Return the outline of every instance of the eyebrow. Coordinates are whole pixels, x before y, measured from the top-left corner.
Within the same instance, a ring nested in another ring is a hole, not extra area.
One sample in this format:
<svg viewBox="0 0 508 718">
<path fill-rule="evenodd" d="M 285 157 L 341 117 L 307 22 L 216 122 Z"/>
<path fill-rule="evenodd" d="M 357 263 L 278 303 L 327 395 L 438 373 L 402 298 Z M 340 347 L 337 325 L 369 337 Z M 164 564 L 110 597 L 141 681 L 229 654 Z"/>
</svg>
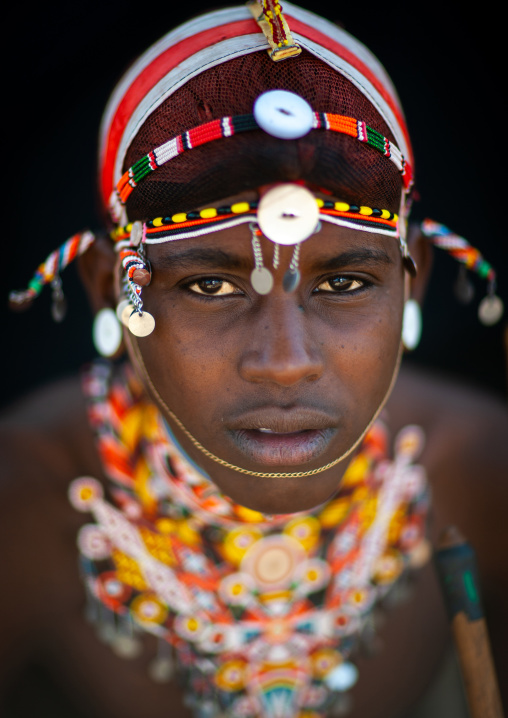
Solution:
<svg viewBox="0 0 508 718">
<path fill-rule="evenodd" d="M 251 270 L 253 261 L 251 257 L 243 257 L 215 248 L 189 248 L 169 254 L 164 254 L 151 262 L 159 269 L 196 270 L 195 268 Z M 368 248 L 358 248 L 345 251 L 328 259 L 315 261 L 313 265 L 313 271 L 327 271 L 337 269 L 345 266 L 366 265 L 392 265 L 394 260 L 382 249 Z"/>
<path fill-rule="evenodd" d="M 248 270 L 252 269 L 252 258 L 248 257 L 241 257 L 216 248 L 189 248 L 169 254 L 164 254 L 151 262 L 159 269 L 169 269 L 192 270 L 203 267 L 213 269 L 223 268 L 230 269 L 241 269 Z"/>
<path fill-rule="evenodd" d="M 314 271 L 326 271 L 348 266 L 363 265 L 367 264 L 372 265 L 390 265 L 394 263 L 392 259 L 383 249 L 365 248 L 348 250 L 328 259 L 318 260 L 313 264 Z"/>
</svg>

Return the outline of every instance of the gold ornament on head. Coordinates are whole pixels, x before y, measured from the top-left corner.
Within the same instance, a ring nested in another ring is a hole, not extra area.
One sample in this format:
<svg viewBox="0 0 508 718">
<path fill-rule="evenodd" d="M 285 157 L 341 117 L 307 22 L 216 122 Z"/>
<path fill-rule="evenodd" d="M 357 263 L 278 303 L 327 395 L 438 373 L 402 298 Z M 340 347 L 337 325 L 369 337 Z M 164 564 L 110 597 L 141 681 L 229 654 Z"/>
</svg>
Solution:
<svg viewBox="0 0 508 718">
<path fill-rule="evenodd" d="M 271 48 L 268 52 L 270 58 L 276 62 L 298 56 L 301 52 L 301 46 L 294 40 L 287 22 L 282 13 L 282 6 L 275 0 L 261 0 L 261 2 L 253 1 L 246 4 L 266 38 Z"/>
</svg>

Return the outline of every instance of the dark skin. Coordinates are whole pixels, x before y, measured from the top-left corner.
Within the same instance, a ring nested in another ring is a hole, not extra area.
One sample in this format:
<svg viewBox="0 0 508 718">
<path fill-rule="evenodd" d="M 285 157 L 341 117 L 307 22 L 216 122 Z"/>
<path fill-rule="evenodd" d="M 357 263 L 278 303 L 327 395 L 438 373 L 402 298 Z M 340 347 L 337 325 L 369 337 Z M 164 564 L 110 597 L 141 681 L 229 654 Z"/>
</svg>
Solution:
<svg viewBox="0 0 508 718">
<path fill-rule="evenodd" d="M 204 240 L 200 238 L 148 247 L 153 270 L 153 280 L 146 292 L 145 307 L 155 316 L 157 331 L 137 343 L 149 374 L 160 395 L 188 429 L 208 450 L 231 463 L 256 472 L 291 472 L 317 469 L 345 453 L 358 439 L 388 392 L 398 355 L 403 291 L 403 273 L 398 245 L 392 238 L 369 235 L 323 223 L 321 231 L 303 244 L 300 263 L 302 278 L 296 293 L 288 294 L 282 290 L 282 276 L 293 254 L 293 247 L 283 248 L 273 291 L 263 298 L 252 289 L 249 278 L 253 266 L 249 231 L 246 226 L 218 233 Z M 349 460 L 315 476 L 286 479 L 250 477 L 211 462 L 176 429 L 185 449 L 214 479 L 221 489 L 239 503 L 267 513 L 292 512 L 311 508 L 326 501 L 335 490 Z M 270 441 L 257 430 L 264 427 L 281 433 L 281 437 L 316 428 L 322 433 L 309 449 L 281 448 L 277 439 Z M 262 245 L 269 263 L 274 246 L 264 238 Z M 255 437 L 245 441 L 242 433 L 245 428 Z"/>
<path fill-rule="evenodd" d="M 164 258 L 182 250 L 184 242 L 148 249 L 154 271 L 152 286 L 144 291 L 145 307 L 155 315 L 156 331 L 138 344 L 158 392 L 204 446 L 228 461 L 259 471 L 294 471 L 321 466 L 348 448 L 367 424 L 388 389 L 397 359 L 405 278 L 395 240 L 347 233 L 325 225 L 302 251 L 302 282 L 298 294 L 283 295 L 278 274 L 274 292 L 263 300 L 249 293 L 248 269 L 188 265 L 185 270 L 164 267 Z M 0 531 L 10 589 L 4 593 L 0 645 L 7 684 L 31 661 L 41 663 L 70 696 L 69 700 L 84 716 L 143 717 L 188 716 L 177 686 L 153 684 L 145 675 L 146 664 L 154 654 L 155 644 L 147 637 L 143 655 L 132 661 L 121 660 L 99 641 L 82 618 L 84 595 L 77 571 L 76 531 L 88 518 L 72 510 L 66 498 L 67 487 L 74 477 L 87 474 L 105 480 L 87 421 L 78 379 L 70 379 L 49 387 L 21 402 L 6 416 L 1 433 L 3 469 Z M 414 371 L 402 370 L 387 407 L 391 431 L 413 422 L 422 426 L 428 439 L 422 458 L 433 488 L 432 539 L 449 523 L 457 524 L 477 549 L 498 669 L 505 674 L 507 628 L 502 606 L 507 591 L 505 509 L 508 503 L 506 434 L 508 423 L 503 405 L 490 397 Z M 361 678 L 355 689 L 355 718 L 394 718 L 410 710 L 434 675 L 448 640 L 445 614 L 431 565 L 418 572 L 412 599 L 389 615 L 381 634 L 385 647 L 377 657 L 358 660 Z M 228 434 L 231 417 L 265 406 L 266 399 L 282 413 L 297 403 L 316 407 L 336 422 L 323 450 L 302 466 L 291 464 L 286 455 L 261 461 L 241 448 Z M 238 501 L 266 512 L 289 511 L 315 506 L 332 493 L 349 460 L 327 472 L 303 479 L 262 479 L 242 476 L 205 459 L 175 427 L 183 446 L 214 478 L 221 488 Z M 108 244 L 99 242 L 83 259 L 81 273 L 97 308 L 114 304 L 115 256 Z M 352 241 L 386 253 L 390 261 L 372 262 L 372 257 L 324 271 L 311 266 L 321 251 L 324 261 L 350 250 Z M 242 293 L 224 299 L 193 296 L 188 281 L 225 275 Z M 412 286 L 413 296 L 422 297 L 428 263 L 425 245 L 415 238 L 411 250 L 422 270 Z M 214 236 L 214 246 L 252 258 L 247 231 L 235 242 L 223 232 Z M 359 285 L 344 285 L 331 298 L 322 283 L 339 274 Z M 290 250 L 281 256 L 282 269 L 288 265 Z M 269 265 L 272 253 L 265 244 L 265 265 Z M 310 253 L 310 243 L 319 240 L 319 251 Z M 353 293 L 367 280 L 370 288 Z"/>
</svg>

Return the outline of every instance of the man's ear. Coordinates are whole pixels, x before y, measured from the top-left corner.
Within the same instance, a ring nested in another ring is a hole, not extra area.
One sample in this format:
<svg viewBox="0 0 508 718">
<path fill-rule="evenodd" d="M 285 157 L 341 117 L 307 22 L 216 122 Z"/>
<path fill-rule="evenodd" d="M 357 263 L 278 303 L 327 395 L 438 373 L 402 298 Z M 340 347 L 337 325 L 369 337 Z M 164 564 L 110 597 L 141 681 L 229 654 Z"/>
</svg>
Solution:
<svg viewBox="0 0 508 718">
<path fill-rule="evenodd" d="M 104 307 L 114 307 L 116 303 L 115 282 L 115 270 L 117 258 L 111 240 L 104 236 L 97 236 L 95 241 L 91 246 L 77 261 L 78 272 L 88 297 L 90 305 L 94 314 Z"/>
<path fill-rule="evenodd" d="M 422 234 L 419 223 L 410 223 L 408 227 L 408 249 L 417 266 L 417 273 L 416 277 L 412 277 L 410 284 L 411 289 L 410 296 L 417 301 L 420 306 L 422 306 L 433 263 L 433 247 L 427 238 Z"/>
</svg>

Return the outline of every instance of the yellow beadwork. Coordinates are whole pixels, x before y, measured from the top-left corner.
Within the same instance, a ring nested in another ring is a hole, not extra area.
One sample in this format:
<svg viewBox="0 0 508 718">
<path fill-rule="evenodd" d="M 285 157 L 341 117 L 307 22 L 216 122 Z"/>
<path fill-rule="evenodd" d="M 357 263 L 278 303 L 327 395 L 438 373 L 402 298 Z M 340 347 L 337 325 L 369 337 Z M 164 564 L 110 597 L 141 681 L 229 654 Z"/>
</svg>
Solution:
<svg viewBox="0 0 508 718">
<path fill-rule="evenodd" d="M 174 215 L 171 218 L 174 223 L 178 223 L 185 222 L 187 219 L 187 215 L 184 213 L 178 213 Z"/>
<path fill-rule="evenodd" d="M 369 216 L 373 214 L 373 210 L 369 207 L 365 206 L 360 206 L 359 211 L 360 214 L 362 215 Z"/>
<path fill-rule="evenodd" d="M 348 212 L 350 209 L 350 205 L 344 202 L 336 202 L 335 204 L 335 208 L 337 211 Z"/>
<path fill-rule="evenodd" d="M 236 203 L 231 206 L 231 212 L 235 214 L 238 214 L 247 212 L 251 209 L 249 203 L 245 202 L 238 202 L 240 203 Z"/>
<path fill-rule="evenodd" d="M 213 218 L 217 216 L 217 210 L 214 208 L 206 208 L 200 211 L 200 216 L 201 218 L 206 219 Z"/>
<path fill-rule="evenodd" d="M 157 217 L 159 218 L 154 219 L 152 223 L 154 226 L 158 227 L 162 226 L 163 222 L 163 218 L 161 217 Z"/>
<path fill-rule="evenodd" d="M 112 558 L 116 568 L 118 580 L 127 585 L 139 591 L 145 591 L 148 589 L 138 565 L 136 561 L 119 550 L 114 549 L 112 552 Z"/>
</svg>

